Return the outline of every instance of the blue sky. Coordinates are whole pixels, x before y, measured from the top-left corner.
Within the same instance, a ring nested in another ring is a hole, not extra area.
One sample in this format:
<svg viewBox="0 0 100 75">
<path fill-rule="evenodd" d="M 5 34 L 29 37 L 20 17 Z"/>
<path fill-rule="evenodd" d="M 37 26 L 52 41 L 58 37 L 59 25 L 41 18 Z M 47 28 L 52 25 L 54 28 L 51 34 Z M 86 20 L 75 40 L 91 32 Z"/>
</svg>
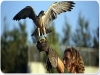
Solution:
<svg viewBox="0 0 100 75">
<path fill-rule="evenodd" d="M 66 14 L 67 20 L 71 25 L 72 31 L 74 31 L 77 26 L 78 17 L 80 10 L 82 14 L 82 16 L 84 16 L 86 20 L 89 20 L 90 25 L 89 27 L 91 30 L 92 31 L 96 30 L 97 26 L 98 28 L 99 22 L 98 24 L 99 20 L 99 7 L 98 2 L 94 1 L 73 1 L 76 3 L 75 6 L 71 12 L 61 13 L 63 14 L 58 15 L 57 19 L 54 20 L 56 31 L 58 33 L 62 36 L 63 36 L 63 32 L 62 30 L 64 26 L 64 17 Z M 38 16 L 38 13 L 42 10 L 47 11 L 47 10 L 51 4 L 55 2 L 56 1 L 3 1 L 1 4 L 1 31 L 0 35 L 2 34 L 3 30 L 3 24 L 4 26 L 3 20 L 5 16 L 7 17 L 7 21 L 9 24 L 8 29 L 11 30 L 15 27 L 18 27 L 18 21 L 16 21 L 12 20 L 15 15 L 22 9 L 27 6 L 32 6 L 35 11 L 35 12 Z M 31 19 L 27 18 L 26 20 L 27 26 L 26 30 L 28 33 L 28 39 L 31 43 L 32 42 L 31 33 L 32 35 L 32 30 L 34 26 L 33 25 L 33 21 Z M 21 20 L 22 22 L 24 21 L 22 20 Z"/>
</svg>

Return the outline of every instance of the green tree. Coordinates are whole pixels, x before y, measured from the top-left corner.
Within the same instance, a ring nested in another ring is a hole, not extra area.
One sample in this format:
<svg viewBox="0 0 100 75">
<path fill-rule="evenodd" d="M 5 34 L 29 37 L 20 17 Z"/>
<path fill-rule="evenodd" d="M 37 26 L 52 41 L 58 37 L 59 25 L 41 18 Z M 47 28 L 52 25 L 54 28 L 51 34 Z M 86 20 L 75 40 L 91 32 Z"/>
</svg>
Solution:
<svg viewBox="0 0 100 75">
<path fill-rule="evenodd" d="M 54 26 L 55 26 L 54 22 L 52 22 L 50 27 L 48 28 L 52 30 L 52 32 L 48 34 L 47 39 L 51 47 L 56 51 L 58 55 L 62 58 L 62 54 L 59 46 L 59 35 L 56 31 Z"/>
<path fill-rule="evenodd" d="M 93 48 L 96 48 L 98 53 L 97 55 L 96 53 L 96 66 L 99 66 L 99 26 L 98 26 L 94 34 L 95 36 L 94 35 L 93 42 Z M 95 34 L 96 34 L 97 35 L 95 35 Z"/>
<path fill-rule="evenodd" d="M 4 30 L 1 36 L 1 71 L 5 73 L 14 73 L 18 72 L 20 73 L 24 72 L 23 73 L 27 72 L 27 64 L 28 58 L 27 49 L 28 49 L 26 44 L 27 40 L 27 34 L 25 30 L 26 28 L 26 24 L 24 21 L 23 25 L 20 21 L 19 24 L 19 29 L 14 27 L 14 29 L 10 31 L 6 29 L 9 29 L 8 25 L 9 27 L 9 25 L 10 24 L 6 23 L 6 19 L 4 19 Z"/>
<path fill-rule="evenodd" d="M 89 21 L 87 20 L 85 20 L 85 18 L 81 16 L 81 13 L 79 13 L 78 23 L 76 27 L 77 27 L 75 33 L 73 33 L 72 39 L 75 44 L 75 46 L 82 47 L 91 47 L 91 36 L 89 28 Z"/>
<path fill-rule="evenodd" d="M 97 32 L 93 34 L 96 34 L 93 39 L 93 48 L 95 48 L 99 49 L 99 28 L 98 26 L 95 32 Z"/>
<path fill-rule="evenodd" d="M 49 43 L 55 45 L 55 44 L 59 44 L 59 35 L 56 31 L 54 25 L 55 25 L 54 22 L 52 22 L 50 27 L 48 28 L 52 30 L 52 32 L 48 34 L 46 35 L 48 35 L 47 40 L 48 38 Z"/>
<path fill-rule="evenodd" d="M 62 40 L 62 44 L 66 44 L 67 46 L 71 45 L 71 41 L 70 43 L 71 37 L 71 26 L 68 22 L 66 16 L 65 17 L 65 23 L 63 24 L 65 24 L 63 28 L 63 32 L 64 36 Z"/>
</svg>

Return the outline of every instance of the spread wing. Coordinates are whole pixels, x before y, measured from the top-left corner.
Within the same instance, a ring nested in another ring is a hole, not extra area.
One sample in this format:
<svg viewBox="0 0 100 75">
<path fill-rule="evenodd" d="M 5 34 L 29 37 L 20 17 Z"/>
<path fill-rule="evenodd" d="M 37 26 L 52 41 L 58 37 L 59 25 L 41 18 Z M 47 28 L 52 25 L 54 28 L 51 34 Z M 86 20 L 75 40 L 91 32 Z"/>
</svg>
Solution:
<svg viewBox="0 0 100 75">
<path fill-rule="evenodd" d="M 44 24 L 45 27 L 47 27 L 51 24 L 49 23 L 56 18 L 57 18 L 57 15 L 63 12 L 71 11 L 71 9 L 73 9 L 75 3 L 71 1 L 64 1 L 60 2 L 56 2 L 51 5 L 45 14 L 45 16 L 43 16 Z"/>
<path fill-rule="evenodd" d="M 31 6 L 27 6 L 24 8 L 14 16 L 13 20 L 15 20 L 26 19 L 28 17 L 34 21 L 35 24 L 36 22 L 36 15 L 32 7 Z"/>
</svg>

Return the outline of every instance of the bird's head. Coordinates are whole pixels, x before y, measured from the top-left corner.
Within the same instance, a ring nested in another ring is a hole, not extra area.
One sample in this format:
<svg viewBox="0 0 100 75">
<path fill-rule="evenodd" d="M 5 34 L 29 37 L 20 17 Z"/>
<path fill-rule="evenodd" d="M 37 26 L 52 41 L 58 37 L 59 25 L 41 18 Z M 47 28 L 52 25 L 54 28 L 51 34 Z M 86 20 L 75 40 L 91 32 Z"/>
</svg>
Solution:
<svg viewBox="0 0 100 75">
<path fill-rule="evenodd" d="M 45 15 L 45 13 L 42 9 L 42 12 L 41 10 L 38 16 L 40 17 Z"/>
</svg>

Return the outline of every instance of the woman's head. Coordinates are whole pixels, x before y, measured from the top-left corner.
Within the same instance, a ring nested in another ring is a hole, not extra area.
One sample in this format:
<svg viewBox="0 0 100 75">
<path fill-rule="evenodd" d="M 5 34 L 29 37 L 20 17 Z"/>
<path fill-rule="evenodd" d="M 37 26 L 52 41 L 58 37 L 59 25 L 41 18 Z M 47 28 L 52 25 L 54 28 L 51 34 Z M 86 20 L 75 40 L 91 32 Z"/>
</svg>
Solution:
<svg viewBox="0 0 100 75">
<path fill-rule="evenodd" d="M 67 48 L 64 52 L 64 56 L 63 60 L 65 67 L 66 68 L 68 72 L 75 73 L 84 73 L 84 63 L 82 57 L 79 53 L 75 48 Z"/>
</svg>

